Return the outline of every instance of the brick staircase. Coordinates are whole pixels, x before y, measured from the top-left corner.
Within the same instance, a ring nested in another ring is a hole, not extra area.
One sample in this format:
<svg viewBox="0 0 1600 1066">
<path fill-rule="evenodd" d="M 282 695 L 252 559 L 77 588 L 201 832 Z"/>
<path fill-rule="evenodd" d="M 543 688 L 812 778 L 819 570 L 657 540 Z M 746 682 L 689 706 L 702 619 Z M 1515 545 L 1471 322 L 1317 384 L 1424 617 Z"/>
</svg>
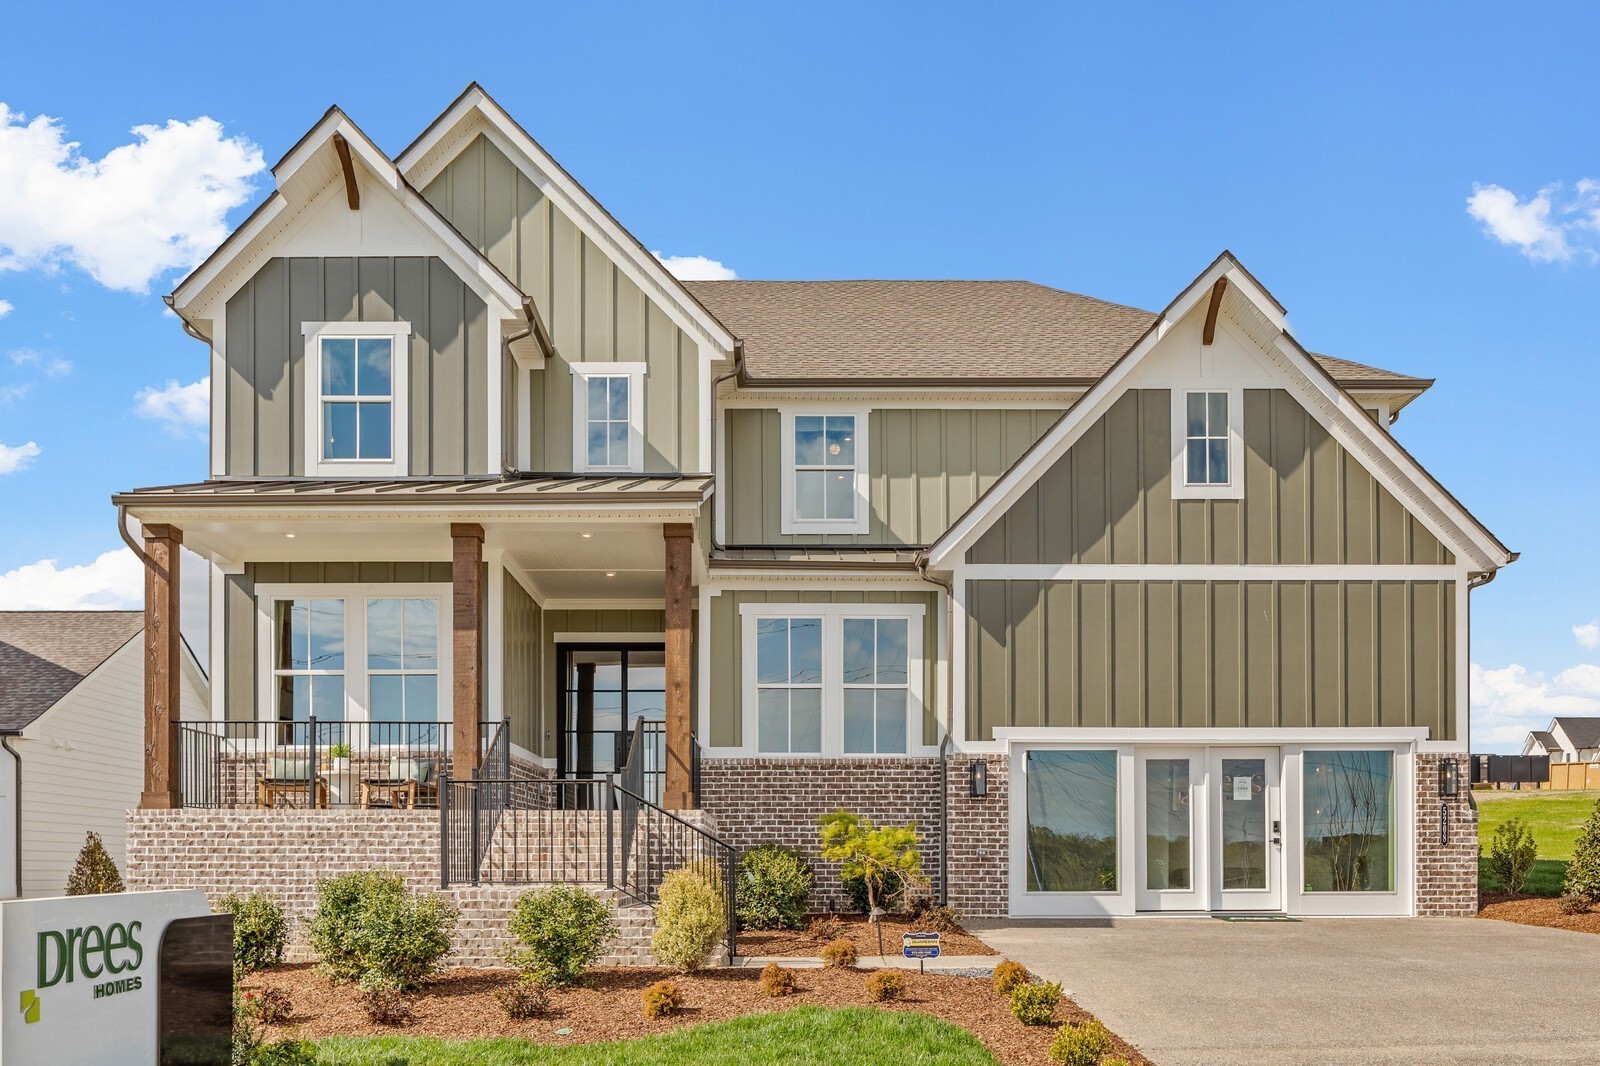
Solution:
<svg viewBox="0 0 1600 1066">
<path fill-rule="evenodd" d="M 443 894 L 458 911 L 459 917 L 453 939 L 455 949 L 449 960 L 451 965 L 481 967 L 507 967 L 506 952 L 514 944 L 507 928 L 516 900 L 534 885 L 485 885 L 447 889 Z M 650 952 L 650 940 L 656 927 L 651 907 L 636 905 L 616 891 L 596 885 L 583 885 L 585 889 L 614 906 L 619 931 L 609 953 L 599 963 L 606 966 L 655 965 Z"/>
</svg>

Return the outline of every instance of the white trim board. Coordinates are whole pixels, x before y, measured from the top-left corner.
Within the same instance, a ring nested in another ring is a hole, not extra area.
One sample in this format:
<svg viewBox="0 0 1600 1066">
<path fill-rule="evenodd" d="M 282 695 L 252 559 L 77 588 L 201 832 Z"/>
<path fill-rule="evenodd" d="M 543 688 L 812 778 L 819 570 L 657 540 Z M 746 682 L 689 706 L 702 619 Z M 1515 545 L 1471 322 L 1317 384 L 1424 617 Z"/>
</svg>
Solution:
<svg viewBox="0 0 1600 1066">
<path fill-rule="evenodd" d="M 1455 581 L 1465 577 L 1461 567 L 1449 564 L 1429 565 L 1219 565 L 1194 564 L 962 564 L 952 569 L 963 580 L 1064 581 L 1251 581 L 1274 582 L 1313 581 Z"/>
</svg>

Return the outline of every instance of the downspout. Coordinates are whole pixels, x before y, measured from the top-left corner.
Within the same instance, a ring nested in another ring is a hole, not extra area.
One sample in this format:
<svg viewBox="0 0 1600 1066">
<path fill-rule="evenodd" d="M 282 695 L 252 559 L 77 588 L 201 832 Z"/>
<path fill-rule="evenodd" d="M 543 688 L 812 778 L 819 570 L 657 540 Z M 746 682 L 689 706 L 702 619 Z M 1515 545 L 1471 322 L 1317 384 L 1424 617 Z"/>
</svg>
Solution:
<svg viewBox="0 0 1600 1066">
<path fill-rule="evenodd" d="M 18 733 L 7 733 L 0 736 L 0 744 L 13 758 L 15 765 L 14 816 L 14 848 L 15 892 L 12 898 L 20 899 L 22 894 L 22 811 L 21 807 L 23 774 L 20 753 L 11 747 L 11 741 Z"/>
<path fill-rule="evenodd" d="M 135 540 L 128 531 L 126 505 L 117 505 L 117 525 L 118 531 L 125 544 L 146 567 L 156 570 L 160 569 Z"/>
<path fill-rule="evenodd" d="M 940 801 L 939 901 L 941 906 L 948 906 L 948 799 L 949 793 L 948 770 L 948 754 L 953 733 L 953 677 L 954 647 L 947 649 L 944 683 L 944 701 L 946 726 L 939 748 Z M 922 579 L 943 589 L 945 593 L 946 627 L 946 641 L 953 640 L 954 597 L 953 581 L 929 574 L 926 553 L 919 553 L 916 559 L 916 567 Z"/>
<path fill-rule="evenodd" d="M 711 471 L 713 487 L 711 500 L 713 511 L 709 525 L 711 543 L 708 550 L 715 550 L 723 546 L 717 539 L 716 516 L 716 496 L 718 489 L 718 453 L 716 429 L 717 425 L 717 408 L 716 399 L 718 386 L 722 383 L 742 374 L 744 366 L 744 343 L 736 338 L 733 351 L 733 366 L 729 371 L 713 378 L 710 387 L 709 431 L 711 436 Z"/>
<path fill-rule="evenodd" d="M 553 343 L 544 329 L 542 319 L 532 298 L 524 296 L 521 308 L 526 324 L 523 328 L 505 336 L 502 341 L 502 375 L 505 357 L 512 355 L 511 346 L 516 342 L 524 339 L 531 335 L 535 336 L 547 361 L 555 355 Z M 511 434 L 502 432 L 502 473 L 509 474 L 514 469 L 508 462 L 506 443 L 508 437 L 514 439 L 517 429 L 512 427 Z M 517 397 L 520 403 L 528 403 L 528 397 Z M 513 377 L 513 389 L 517 382 Z"/>
</svg>

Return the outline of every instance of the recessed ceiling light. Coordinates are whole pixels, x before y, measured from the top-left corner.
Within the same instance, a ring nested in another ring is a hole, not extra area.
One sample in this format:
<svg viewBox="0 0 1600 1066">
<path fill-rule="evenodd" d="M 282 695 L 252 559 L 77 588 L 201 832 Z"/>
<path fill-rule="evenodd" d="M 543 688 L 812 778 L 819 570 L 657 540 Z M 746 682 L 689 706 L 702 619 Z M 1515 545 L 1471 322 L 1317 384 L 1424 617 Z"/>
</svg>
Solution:
<svg viewBox="0 0 1600 1066">
<path fill-rule="evenodd" d="M 293 533 L 286 533 L 285 536 L 289 539 L 294 539 L 297 535 Z"/>
<path fill-rule="evenodd" d="M 614 578 L 617 574 L 614 572 L 606 572 L 605 575 L 608 578 Z"/>
<path fill-rule="evenodd" d="M 579 535 L 583 538 L 588 539 L 592 538 L 593 534 L 586 532 Z"/>
</svg>

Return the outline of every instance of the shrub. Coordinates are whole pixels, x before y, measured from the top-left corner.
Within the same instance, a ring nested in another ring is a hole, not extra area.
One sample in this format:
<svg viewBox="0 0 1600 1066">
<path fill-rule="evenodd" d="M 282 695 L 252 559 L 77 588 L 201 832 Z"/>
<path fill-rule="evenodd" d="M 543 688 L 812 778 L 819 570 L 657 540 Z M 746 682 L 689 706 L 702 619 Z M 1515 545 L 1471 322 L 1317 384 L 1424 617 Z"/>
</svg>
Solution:
<svg viewBox="0 0 1600 1066">
<path fill-rule="evenodd" d="M 575 983 L 585 968 L 601 958 L 617 931 L 610 906 L 579 887 L 559 885 L 545 889 L 531 891 L 518 898 L 508 929 L 522 947 L 510 950 L 510 960 L 526 975 L 548 985 L 567 986 Z"/>
<path fill-rule="evenodd" d="M 1031 982 L 1033 976 L 1022 964 L 1009 960 L 1004 960 L 995 966 L 993 973 L 993 984 L 996 992 L 1008 997 L 1014 988 Z"/>
<path fill-rule="evenodd" d="M 776 998 L 792 994 L 797 986 L 794 973 L 775 962 L 769 962 L 762 970 L 759 980 L 760 989 L 765 995 Z"/>
<path fill-rule="evenodd" d="M 124 886 L 114 861 L 104 847 L 99 834 L 89 830 L 65 889 L 65 895 L 74 896 L 124 892 Z"/>
<path fill-rule="evenodd" d="M 643 994 L 643 1016 L 652 1019 L 667 1017 L 682 1006 L 682 994 L 677 985 L 669 979 L 658 982 L 648 987 Z"/>
<path fill-rule="evenodd" d="M 764 844 L 747 852 L 741 857 L 737 897 L 737 920 L 742 929 L 800 929 L 804 920 L 813 882 L 813 872 L 810 864 L 798 850 L 774 844 Z"/>
<path fill-rule="evenodd" d="M 1563 893 L 1583 902 L 1587 908 L 1600 902 L 1600 800 L 1579 834 L 1575 845 L 1573 857 L 1569 863 L 1563 884 Z"/>
<path fill-rule="evenodd" d="M 907 984 L 905 976 L 898 970 L 890 969 L 875 972 L 867 979 L 866 987 L 868 998 L 873 1002 L 890 1002 L 898 999 L 906 992 Z"/>
<path fill-rule="evenodd" d="M 511 984 L 497 990 L 494 995 L 505 1014 L 513 1020 L 525 1020 L 544 1015 L 549 1009 L 548 991 L 544 985 L 528 977 L 520 976 Z"/>
<path fill-rule="evenodd" d="M 248 1066 L 316 1066 L 318 1055 L 315 1045 L 311 1042 L 297 1039 L 286 1039 L 262 1045 L 255 1049 L 248 1061 Z"/>
<path fill-rule="evenodd" d="M 890 871 L 881 876 L 881 885 L 876 892 L 876 904 L 887 912 L 892 913 L 899 911 L 907 892 L 903 877 Z M 852 913 L 870 914 L 871 905 L 865 877 L 847 877 L 841 879 L 841 885 Z"/>
<path fill-rule="evenodd" d="M 952 907 L 940 904 L 931 896 L 919 895 L 911 900 L 906 915 L 919 929 L 947 933 L 960 932 L 959 913 Z"/>
<path fill-rule="evenodd" d="M 1491 841 L 1488 858 L 1489 870 L 1507 892 L 1520 893 L 1525 886 L 1537 855 L 1537 846 L 1524 820 L 1520 817 L 1514 817 L 1496 827 Z"/>
<path fill-rule="evenodd" d="M 1559 899 L 1558 904 L 1563 914 L 1572 915 L 1587 913 L 1591 908 L 1591 904 L 1580 896 L 1569 893 L 1563 893 Z"/>
<path fill-rule="evenodd" d="M 287 991 L 280 988 L 268 987 L 247 991 L 241 994 L 241 1009 L 252 1019 L 264 1025 L 282 1025 L 292 1017 L 294 1012 L 292 1000 Z"/>
<path fill-rule="evenodd" d="M 377 1024 L 395 1026 L 404 1024 L 412 1020 L 413 1014 L 398 983 L 378 976 L 369 974 L 361 980 L 359 985 L 361 1005 L 368 1017 Z"/>
<path fill-rule="evenodd" d="M 1010 1005 L 1013 1013 L 1024 1025 L 1045 1025 L 1053 1021 L 1055 1011 L 1062 997 L 1061 985 L 1054 982 L 1036 982 L 1016 986 L 1010 993 Z"/>
<path fill-rule="evenodd" d="M 820 952 L 820 956 L 827 966 L 835 968 L 849 968 L 855 966 L 857 959 L 857 953 L 853 942 L 843 937 L 829 942 Z"/>
<path fill-rule="evenodd" d="M 275 966 L 282 962 L 288 935 L 288 923 L 282 908 L 271 896 L 258 892 L 245 896 L 227 895 L 218 900 L 215 907 L 218 912 L 233 915 L 233 948 L 235 969 L 241 972 L 249 972 Z"/>
<path fill-rule="evenodd" d="M 811 919 L 808 928 L 808 934 L 811 938 L 826 943 L 839 938 L 842 931 L 842 922 L 837 914 L 828 914 Z"/>
<path fill-rule="evenodd" d="M 895 897 L 894 882 L 898 882 L 901 894 L 907 882 L 922 880 L 916 825 L 877 827 L 868 819 L 841 809 L 819 821 L 823 859 L 841 864 L 841 876 L 846 881 L 859 878 L 863 882 L 865 907 L 858 908 L 870 913 L 875 904 L 889 910 Z"/>
<path fill-rule="evenodd" d="M 1112 1044 L 1111 1035 L 1104 1025 L 1094 1018 L 1077 1025 L 1062 1025 L 1046 1053 L 1051 1061 L 1071 1066 L 1097 1066 L 1111 1049 Z"/>
<path fill-rule="evenodd" d="M 713 866 L 687 865 L 670 872 L 661 883 L 655 908 L 656 928 L 651 940 L 651 951 L 661 963 L 689 973 L 699 969 L 728 933 L 726 899 Z"/>
<path fill-rule="evenodd" d="M 319 882 L 319 902 L 310 924 L 312 945 L 322 957 L 325 969 L 336 980 L 359 980 L 365 985 L 392 985 L 402 992 L 416 987 L 422 979 L 435 971 L 450 950 L 450 935 L 458 916 L 441 897 L 428 893 L 410 893 L 398 875 L 381 871 L 356 871 Z"/>
</svg>

